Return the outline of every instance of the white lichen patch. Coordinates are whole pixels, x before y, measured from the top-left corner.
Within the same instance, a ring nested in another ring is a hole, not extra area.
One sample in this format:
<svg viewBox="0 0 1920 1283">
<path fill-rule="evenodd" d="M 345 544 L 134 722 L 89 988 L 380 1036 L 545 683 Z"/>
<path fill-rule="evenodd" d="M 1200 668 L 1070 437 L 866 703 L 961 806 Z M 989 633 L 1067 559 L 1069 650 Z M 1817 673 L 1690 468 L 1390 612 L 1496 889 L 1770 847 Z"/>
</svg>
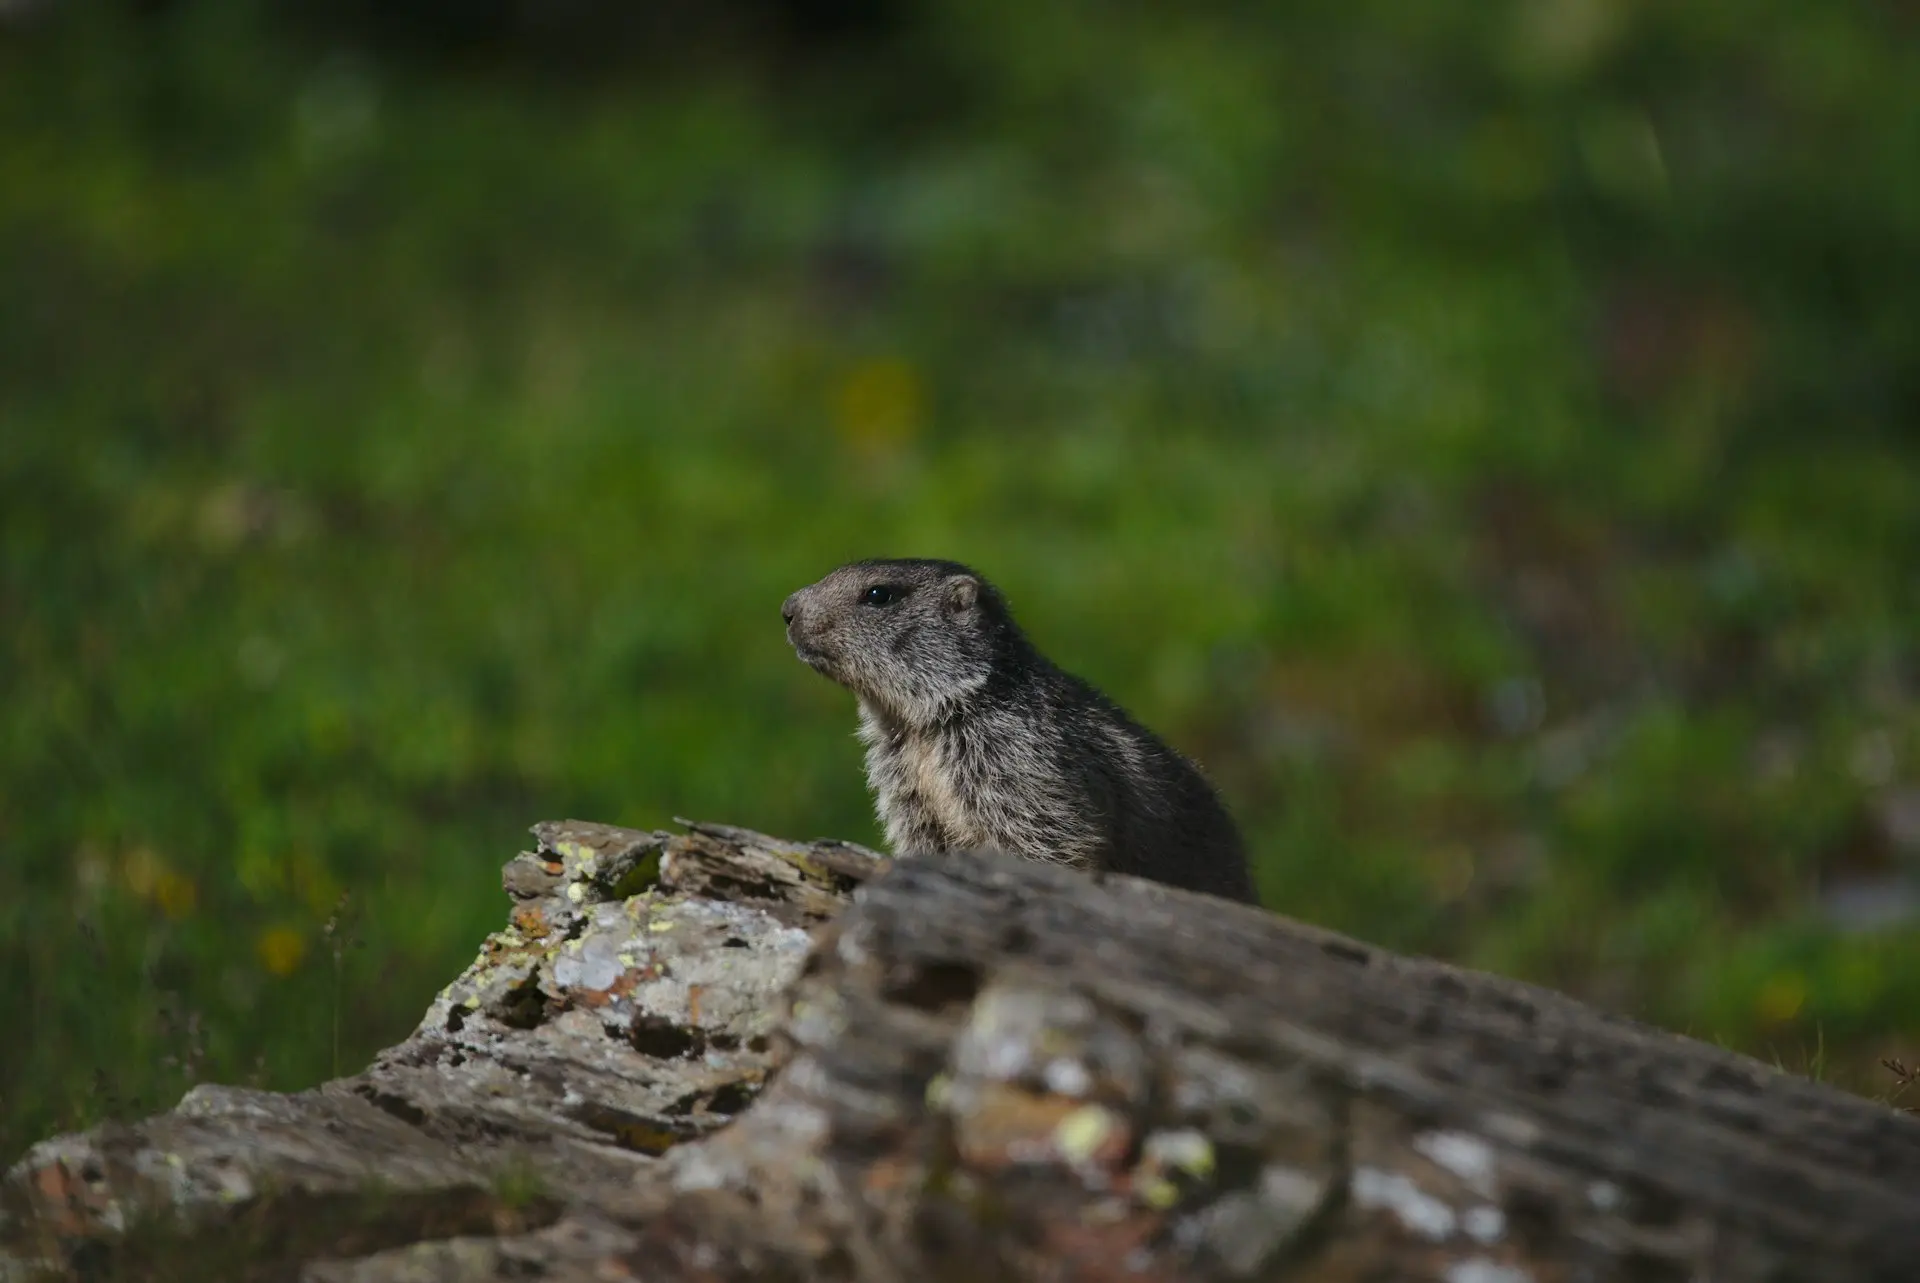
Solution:
<svg viewBox="0 0 1920 1283">
<path fill-rule="evenodd" d="M 1077 1100 L 1129 1101 L 1143 1099 L 1149 1074 L 1146 1053 L 1131 1030 L 1106 1017 L 1092 1000 L 1080 993 L 1017 980 L 1002 980 L 988 985 L 975 1000 L 955 1047 L 951 1067 L 957 1079 L 1020 1084 L 1027 1089 Z"/>
<path fill-rule="evenodd" d="M 839 935 L 835 947 L 835 952 L 840 962 L 850 968 L 858 968 L 864 966 L 871 956 L 860 931 L 855 929 L 842 931 Z"/>
<path fill-rule="evenodd" d="M 612 989 L 628 968 L 622 965 L 620 942 L 601 935 L 587 938 L 582 948 L 556 960 L 552 972 L 554 985 L 563 990 L 605 991 Z"/>
<path fill-rule="evenodd" d="M 1524 1270 L 1482 1257 L 1474 1257 L 1448 1264 L 1442 1274 L 1447 1283 L 1534 1283 L 1533 1277 Z"/>
<path fill-rule="evenodd" d="M 846 1027 L 847 1021 L 843 1003 L 832 992 L 824 992 L 811 999 L 794 1002 L 789 1026 L 792 1037 L 802 1046 L 816 1047 L 824 1045 L 839 1037 Z"/>
<path fill-rule="evenodd" d="M 1467 1236 L 1484 1245 L 1491 1245 L 1504 1237 L 1506 1226 L 1504 1211 L 1488 1204 L 1469 1209 L 1462 1218 L 1462 1225 Z"/>
<path fill-rule="evenodd" d="M 1262 1203 L 1284 1223 L 1301 1223 L 1319 1208 L 1327 1198 L 1330 1182 L 1327 1178 L 1292 1166 L 1269 1164 L 1261 1172 L 1260 1191 Z"/>
<path fill-rule="evenodd" d="M 1155 1167 L 1181 1171 L 1197 1181 L 1211 1180 L 1215 1170 L 1216 1158 L 1212 1143 L 1203 1133 L 1190 1129 L 1153 1133 L 1143 1144 L 1143 1160 Z"/>
<path fill-rule="evenodd" d="M 1074 1097 L 1083 1097 L 1091 1091 L 1093 1081 L 1091 1074 L 1084 1065 L 1075 1059 L 1060 1057 L 1049 1061 L 1042 1076 L 1048 1090 L 1056 1094 Z"/>
<path fill-rule="evenodd" d="M 1095 1014 L 1091 1003 L 1079 995 L 1008 986 L 990 986 L 977 1000 L 955 1053 L 955 1065 L 960 1074 L 1005 1082 L 1031 1074 L 1048 1051 L 1063 1053 L 1062 1035 L 1092 1023 Z"/>
<path fill-rule="evenodd" d="M 1413 1141 L 1414 1149 L 1441 1167 L 1458 1177 L 1477 1193 L 1485 1197 L 1493 1197 L 1496 1171 L 1495 1152 L 1491 1145 L 1480 1137 L 1462 1131 L 1431 1131 L 1416 1136 Z"/>
<path fill-rule="evenodd" d="M 215 1197 L 223 1203 L 236 1204 L 248 1201 L 255 1197 L 257 1190 L 251 1174 L 237 1166 L 223 1165 L 215 1168 L 212 1177 L 215 1187 Z"/>
<path fill-rule="evenodd" d="M 1355 1204 L 1367 1210 L 1387 1210 L 1412 1232 L 1436 1242 L 1452 1237 L 1458 1228 L 1459 1220 L 1452 1206 L 1424 1191 L 1405 1175 L 1363 1166 L 1353 1171 L 1350 1188 Z"/>
</svg>

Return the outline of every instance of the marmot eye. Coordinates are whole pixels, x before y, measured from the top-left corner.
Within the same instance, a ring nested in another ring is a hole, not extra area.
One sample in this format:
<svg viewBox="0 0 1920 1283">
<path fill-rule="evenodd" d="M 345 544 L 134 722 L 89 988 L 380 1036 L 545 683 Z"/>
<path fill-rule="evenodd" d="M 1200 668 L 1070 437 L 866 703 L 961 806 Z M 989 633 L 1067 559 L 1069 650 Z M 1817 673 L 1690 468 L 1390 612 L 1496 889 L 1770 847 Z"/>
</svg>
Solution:
<svg viewBox="0 0 1920 1283">
<path fill-rule="evenodd" d="M 872 585 L 865 590 L 861 599 L 863 603 L 872 606 L 883 606 L 895 601 L 896 595 L 893 589 L 885 585 Z"/>
</svg>

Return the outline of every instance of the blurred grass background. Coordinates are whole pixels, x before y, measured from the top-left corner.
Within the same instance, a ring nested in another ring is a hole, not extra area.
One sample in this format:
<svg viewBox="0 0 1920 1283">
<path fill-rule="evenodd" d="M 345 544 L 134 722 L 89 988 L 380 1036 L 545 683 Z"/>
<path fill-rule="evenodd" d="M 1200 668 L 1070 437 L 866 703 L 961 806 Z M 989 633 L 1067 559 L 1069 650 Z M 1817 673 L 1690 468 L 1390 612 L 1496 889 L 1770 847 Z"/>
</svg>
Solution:
<svg viewBox="0 0 1920 1283">
<path fill-rule="evenodd" d="M 1880 1055 L 1920 1055 L 1920 543 L 1920 13 L 1911 4 L 1529 0 L 1440 8 L 1407 0 L 1272 5 L 880 0 L 659 5 L 12 3 L 0 19 L 0 1160 L 47 1131 L 167 1106 L 195 1078 L 307 1086 L 401 1037 L 505 909 L 496 874 L 536 819 L 578 816 L 656 828 L 677 814 L 875 843 L 847 696 L 791 660 L 775 611 L 785 593 L 855 555 L 950 555 L 1001 581 L 1040 644 L 1205 761 L 1247 827 L 1269 905 L 1382 943 L 1519 975 L 1881 1095 Z"/>
</svg>

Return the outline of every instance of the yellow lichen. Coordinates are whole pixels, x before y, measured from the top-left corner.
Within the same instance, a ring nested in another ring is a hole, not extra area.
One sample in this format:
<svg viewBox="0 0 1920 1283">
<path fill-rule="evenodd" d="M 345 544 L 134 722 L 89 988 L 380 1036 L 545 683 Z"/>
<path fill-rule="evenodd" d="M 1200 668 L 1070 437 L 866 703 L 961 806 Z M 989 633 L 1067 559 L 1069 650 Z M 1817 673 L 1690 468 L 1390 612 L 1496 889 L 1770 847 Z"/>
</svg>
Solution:
<svg viewBox="0 0 1920 1283">
<path fill-rule="evenodd" d="M 1180 1191 L 1174 1183 L 1161 1176 L 1150 1175 L 1136 1183 L 1136 1191 L 1141 1202 L 1156 1210 L 1165 1211 L 1175 1206 L 1180 1200 Z"/>
<path fill-rule="evenodd" d="M 780 858 L 794 867 L 805 876 L 816 881 L 825 883 L 831 880 L 826 870 L 810 857 L 799 851 L 784 850 L 776 852 Z"/>
<path fill-rule="evenodd" d="M 1215 1169 L 1215 1155 L 1213 1147 L 1207 1137 L 1197 1131 L 1183 1130 L 1158 1133 L 1148 1138 L 1144 1148 L 1144 1158 L 1155 1165 L 1180 1170 L 1197 1180 L 1209 1180 Z"/>
<path fill-rule="evenodd" d="M 1107 1108 L 1097 1105 L 1086 1105 L 1074 1110 L 1061 1119 L 1054 1130 L 1053 1141 L 1055 1149 L 1070 1162 L 1078 1164 L 1091 1160 L 1122 1126 L 1121 1121 Z"/>
</svg>

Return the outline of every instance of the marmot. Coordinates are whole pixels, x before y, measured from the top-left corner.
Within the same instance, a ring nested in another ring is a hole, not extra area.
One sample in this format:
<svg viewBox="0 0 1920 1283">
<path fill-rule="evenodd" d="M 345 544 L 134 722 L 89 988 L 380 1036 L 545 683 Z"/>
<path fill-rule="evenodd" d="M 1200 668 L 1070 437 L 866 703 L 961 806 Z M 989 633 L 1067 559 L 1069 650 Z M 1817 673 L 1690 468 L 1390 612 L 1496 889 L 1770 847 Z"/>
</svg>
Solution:
<svg viewBox="0 0 1920 1283">
<path fill-rule="evenodd" d="M 781 607 L 789 641 L 802 661 L 858 695 L 868 778 L 889 845 L 897 856 L 992 847 L 1037 860 L 1134 875 L 1175 886 L 1247 902 L 1257 901 L 1237 827 L 1201 772 L 1088 683 L 1057 668 L 1022 634 L 999 590 L 964 565 L 940 560 L 874 560 L 849 564 L 790 596 Z"/>
</svg>

